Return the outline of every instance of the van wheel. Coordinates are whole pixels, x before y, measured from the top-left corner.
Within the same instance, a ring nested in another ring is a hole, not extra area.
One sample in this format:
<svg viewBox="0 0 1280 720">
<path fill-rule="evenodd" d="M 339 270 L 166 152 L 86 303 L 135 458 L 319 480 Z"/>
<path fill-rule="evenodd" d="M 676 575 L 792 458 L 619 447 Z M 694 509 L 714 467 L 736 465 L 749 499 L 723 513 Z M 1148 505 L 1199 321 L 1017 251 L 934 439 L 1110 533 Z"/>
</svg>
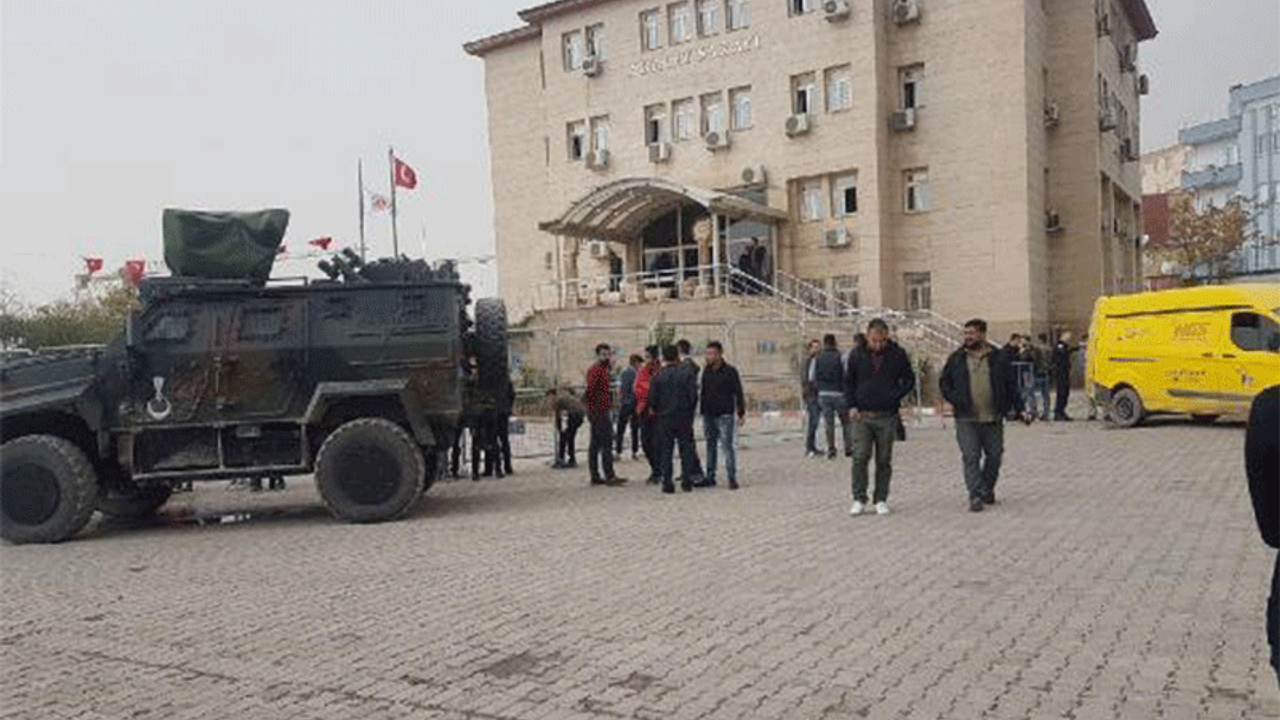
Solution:
<svg viewBox="0 0 1280 720">
<path fill-rule="evenodd" d="M 1140 397 L 1136 391 L 1131 388 L 1125 387 L 1114 393 L 1111 400 L 1110 415 L 1114 423 L 1125 428 L 1132 427 L 1140 422 L 1145 414 Z"/>
<path fill-rule="evenodd" d="M 79 532 L 89 520 L 95 508 L 99 490 L 96 472 L 81 449 L 63 438 L 47 435 L 31 435 L 14 439 L 0 446 L 0 536 L 13 543 L 52 543 L 64 541 Z"/>
<path fill-rule="evenodd" d="M 335 516 L 351 522 L 375 522 L 393 519 L 404 513 L 422 492 L 425 479 L 426 467 L 422 452 L 406 431 L 393 422 L 380 418 L 360 418 L 341 425 L 326 438 L 318 453 L 315 470 L 317 488 L 326 505 Z"/>
<path fill-rule="evenodd" d="M 1216 414 L 1192 414 L 1191 418 L 1194 423 L 1202 425 L 1211 425 L 1221 416 Z"/>
</svg>

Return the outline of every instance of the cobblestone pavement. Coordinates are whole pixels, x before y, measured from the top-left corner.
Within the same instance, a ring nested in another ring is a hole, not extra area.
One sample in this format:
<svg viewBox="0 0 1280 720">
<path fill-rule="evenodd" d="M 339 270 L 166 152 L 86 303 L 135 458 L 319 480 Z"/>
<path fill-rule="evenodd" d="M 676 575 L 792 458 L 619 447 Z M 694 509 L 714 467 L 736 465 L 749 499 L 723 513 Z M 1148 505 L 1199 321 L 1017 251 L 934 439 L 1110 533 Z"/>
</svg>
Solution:
<svg viewBox="0 0 1280 720">
<path fill-rule="evenodd" d="M 507 481 L 450 482 L 432 489 L 426 508 L 404 521 L 361 527 L 329 519 L 308 482 L 294 480 L 285 493 L 228 492 L 221 482 L 177 498 L 154 527 L 95 524 L 78 540 L 55 546 L 0 546 L 4 609 L 0 622 L 0 718 L 61 718 L 606 719 L 851 718 L 1276 718 L 1277 684 L 1267 665 L 1262 615 L 1273 558 L 1257 538 L 1241 467 L 1242 428 L 1168 423 L 1124 432 L 1089 423 L 1010 428 L 999 505 L 979 515 L 966 512 L 953 433 L 939 428 L 917 429 L 899 446 L 891 516 L 849 517 L 848 461 L 803 460 L 795 435 L 756 437 L 742 456 L 744 487 L 664 496 L 642 482 L 642 463 L 619 464 L 634 481 L 619 489 L 586 487 L 585 472 L 552 471 L 529 459 Z"/>
</svg>

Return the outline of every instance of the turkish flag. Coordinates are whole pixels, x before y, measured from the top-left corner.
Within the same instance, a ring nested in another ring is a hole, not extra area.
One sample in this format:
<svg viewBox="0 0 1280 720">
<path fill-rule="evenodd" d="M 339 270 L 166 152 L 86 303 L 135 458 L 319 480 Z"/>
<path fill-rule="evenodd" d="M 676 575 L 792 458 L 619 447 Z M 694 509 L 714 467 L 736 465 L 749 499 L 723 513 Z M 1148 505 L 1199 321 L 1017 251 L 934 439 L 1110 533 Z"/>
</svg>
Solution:
<svg viewBox="0 0 1280 720">
<path fill-rule="evenodd" d="M 87 273 L 92 274 L 102 270 L 104 263 L 103 259 L 99 257 L 86 257 L 84 260 L 86 265 Z"/>
<path fill-rule="evenodd" d="M 394 181 L 396 186 L 408 189 L 414 189 L 417 184 L 416 174 L 412 168 L 397 158 L 393 158 L 394 162 Z"/>
<path fill-rule="evenodd" d="M 133 260 L 126 260 L 124 264 L 124 273 L 127 281 L 133 286 L 137 286 L 145 275 L 146 265 L 145 260 L 139 259 Z"/>
<path fill-rule="evenodd" d="M 309 245 L 327 251 L 333 242 L 333 238 L 327 236 L 313 239 L 308 242 Z"/>
</svg>

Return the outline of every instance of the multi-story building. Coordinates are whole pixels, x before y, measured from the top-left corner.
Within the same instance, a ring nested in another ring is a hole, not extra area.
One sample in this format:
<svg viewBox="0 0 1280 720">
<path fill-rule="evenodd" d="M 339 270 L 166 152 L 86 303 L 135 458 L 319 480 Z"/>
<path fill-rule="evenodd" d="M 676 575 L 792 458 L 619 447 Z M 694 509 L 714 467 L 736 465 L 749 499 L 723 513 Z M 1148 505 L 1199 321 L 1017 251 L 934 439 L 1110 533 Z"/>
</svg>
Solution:
<svg viewBox="0 0 1280 720">
<path fill-rule="evenodd" d="M 1220 207 L 1233 198 L 1241 198 L 1252 217 L 1252 237 L 1240 251 L 1236 270 L 1243 275 L 1280 274 L 1280 197 L 1280 74 L 1254 83 L 1231 87 L 1227 117 L 1183 129 L 1179 134 L 1179 142 L 1189 148 L 1186 172 L 1182 173 L 1181 188 L 1194 194 L 1197 209 L 1203 210 L 1210 206 Z"/>
<path fill-rule="evenodd" d="M 1144 0 L 557 0 L 519 12 L 523 27 L 466 44 L 466 51 L 485 60 L 498 268 L 502 294 L 517 313 L 587 303 L 638 303 L 673 295 L 696 298 L 790 284 L 834 304 L 932 310 L 953 318 L 987 317 L 998 330 L 1086 326 L 1095 296 L 1134 287 L 1140 278 L 1139 98 L 1148 83 L 1137 71 L 1137 46 L 1157 30 Z"/>
</svg>

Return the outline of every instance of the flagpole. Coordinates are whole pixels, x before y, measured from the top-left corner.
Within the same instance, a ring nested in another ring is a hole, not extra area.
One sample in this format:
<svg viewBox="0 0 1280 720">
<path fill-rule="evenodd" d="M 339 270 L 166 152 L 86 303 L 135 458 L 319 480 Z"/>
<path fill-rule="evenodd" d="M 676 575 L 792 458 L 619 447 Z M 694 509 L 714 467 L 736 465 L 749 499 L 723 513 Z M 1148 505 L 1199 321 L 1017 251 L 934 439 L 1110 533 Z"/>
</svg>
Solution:
<svg viewBox="0 0 1280 720">
<path fill-rule="evenodd" d="M 388 153 L 390 177 L 391 203 L 390 207 L 392 223 L 393 245 L 393 256 L 398 259 L 400 255 L 398 249 L 397 216 L 396 186 L 395 165 L 395 158 L 393 148 L 389 146 Z"/>
<path fill-rule="evenodd" d="M 364 212 L 365 204 L 362 169 L 362 159 L 358 159 L 358 189 L 359 211 L 359 226 L 360 256 L 363 262 L 366 258 L 365 233 L 365 223 Z"/>
</svg>

